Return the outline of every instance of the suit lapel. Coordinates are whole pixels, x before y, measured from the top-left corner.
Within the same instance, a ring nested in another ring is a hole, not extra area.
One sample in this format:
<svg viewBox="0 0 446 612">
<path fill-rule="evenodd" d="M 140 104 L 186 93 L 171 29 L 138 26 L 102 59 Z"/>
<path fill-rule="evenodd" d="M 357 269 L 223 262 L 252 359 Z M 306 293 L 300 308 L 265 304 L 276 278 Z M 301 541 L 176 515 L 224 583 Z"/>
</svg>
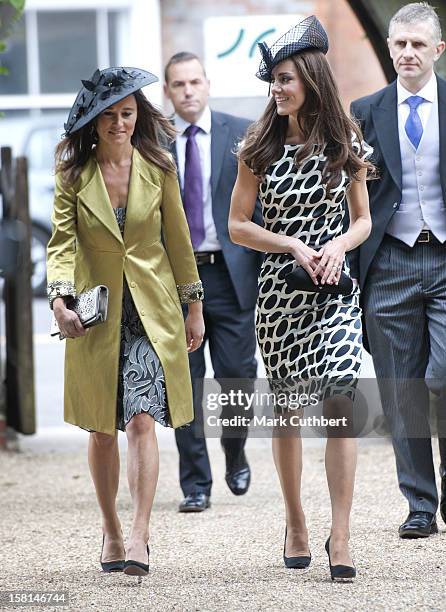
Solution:
<svg viewBox="0 0 446 612">
<path fill-rule="evenodd" d="M 91 158 L 89 163 L 93 165 L 93 174 L 91 179 L 84 188 L 78 192 L 78 196 L 84 204 L 103 224 L 114 236 L 121 244 L 123 241 L 103 178 L 99 165 L 94 158 Z"/>
<path fill-rule="evenodd" d="M 444 202 L 446 202 L 446 176 L 443 170 L 444 166 L 446 163 L 446 81 L 437 75 L 438 95 L 438 107 L 439 129 L 440 155 L 440 177 Z"/>
<path fill-rule="evenodd" d="M 389 171 L 393 180 L 400 190 L 402 189 L 402 174 L 401 157 L 398 124 L 397 91 L 396 81 L 387 88 L 379 105 L 372 106 L 371 110 L 376 133 L 384 159 L 385 164 Z"/>
<path fill-rule="evenodd" d="M 174 116 L 169 120 L 173 128 L 177 129 L 177 133 L 175 139 L 168 144 L 168 149 L 174 159 L 174 161 L 178 172 L 178 159 L 176 143 L 176 138 L 178 137 L 179 133 L 179 132 L 175 125 Z"/>
<path fill-rule="evenodd" d="M 129 182 L 129 186 L 127 200 L 126 217 L 124 229 L 124 243 L 127 236 L 132 235 L 132 225 L 138 221 L 138 207 L 142 202 L 147 203 L 145 199 L 141 196 L 139 183 L 140 179 L 139 169 L 140 159 L 140 154 L 134 147 L 132 157 L 132 164 Z"/>
<path fill-rule="evenodd" d="M 217 188 L 222 168 L 224 156 L 226 151 L 229 132 L 229 128 L 224 120 L 212 111 L 211 118 L 211 184 L 212 202 L 216 202 L 216 196 Z"/>
<path fill-rule="evenodd" d="M 169 151 L 173 157 L 177 171 L 178 181 L 182 199 L 183 197 L 183 188 L 181 185 L 179 168 L 178 161 L 178 157 L 176 144 L 176 140 L 172 142 L 171 142 L 169 146 Z"/>
<path fill-rule="evenodd" d="M 140 235 L 139 229 L 141 225 L 147 218 L 150 213 L 151 206 L 158 202 L 158 197 L 162 188 L 156 182 L 155 175 L 151 174 L 150 163 L 146 161 L 138 151 L 134 148 L 133 153 L 132 166 L 129 184 L 126 218 L 124 233 L 124 241 L 128 247 L 135 239 L 134 237 Z"/>
<path fill-rule="evenodd" d="M 178 170 L 178 158 L 177 154 L 176 141 L 172 141 L 169 146 L 169 150 L 173 157 L 177 168 Z"/>
</svg>

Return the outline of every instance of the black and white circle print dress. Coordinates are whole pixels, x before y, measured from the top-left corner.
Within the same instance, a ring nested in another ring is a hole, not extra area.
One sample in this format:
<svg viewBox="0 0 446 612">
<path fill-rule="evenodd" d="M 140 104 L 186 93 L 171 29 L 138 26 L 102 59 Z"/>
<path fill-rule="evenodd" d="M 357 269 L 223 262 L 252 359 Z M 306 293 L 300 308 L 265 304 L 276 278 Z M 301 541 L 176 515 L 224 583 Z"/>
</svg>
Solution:
<svg viewBox="0 0 446 612">
<path fill-rule="evenodd" d="M 319 390 L 321 381 L 352 381 L 358 379 L 361 363 L 362 347 L 361 310 L 359 306 L 359 291 L 356 287 L 350 295 L 328 295 L 292 290 L 287 287 L 284 276 L 298 265 L 292 255 L 287 253 L 267 253 L 260 272 L 256 332 L 267 375 L 273 390 L 286 390 L 302 381 L 312 381 Z M 293 162 L 298 145 L 285 145 L 282 157 L 270 166 L 259 188 L 265 228 L 275 233 L 298 238 L 316 250 L 342 233 L 345 210 L 345 197 L 350 181 L 346 173 L 342 173 L 340 183 L 328 193 L 322 178 L 322 172 L 327 159 L 323 152 L 316 152 L 297 166 Z M 365 142 L 361 146 L 354 140 L 364 159 L 374 151 Z M 350 272 L 346 261 L 343 267 L 344 272 Z M 325 392 L 324 397 L 333 393 Z"/>
</svg>

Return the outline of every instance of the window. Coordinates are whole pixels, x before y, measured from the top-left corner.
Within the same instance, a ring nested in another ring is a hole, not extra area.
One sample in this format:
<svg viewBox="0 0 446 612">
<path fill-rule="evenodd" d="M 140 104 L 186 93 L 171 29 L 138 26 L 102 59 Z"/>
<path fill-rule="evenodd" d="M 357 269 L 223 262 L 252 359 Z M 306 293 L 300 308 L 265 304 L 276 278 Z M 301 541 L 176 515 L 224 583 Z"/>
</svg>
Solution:
<svg viewBox="0 0 446 612">
<path fill-rule="evenodd" d="M 7 44 L 7 50 L 0 56 L 2 64 L 11 72 L 7 77 L 0 77 L 0 97 L 5 96 L 2 101 L 7 104 L 7 95 L 72 94 L 79 89 L 81 79 L 89 78 L 97 67 L 103 68 L 110 65 L 119 65 L 121 61 L 122 37 L 125 12 L 103 8 L 88 10 L 68 10 L 64 11 L 28 10 L 16 24 Z"/>
<path fill-rule="evenodd" d="M 26 66 L 27 45 L 26 40 L 25 22 L 22 18 L 15 26 L 7 42 L 7 48 L 5 52 L 0 55 L 2 65 L 8 69 L 9 73 L 7 77 L 0 75 L 0 95 L 17 94 L 25 94 L 28 90 L 28 84 Z"/>
<path fill-rule="evenodd" d="M 109 46 L 110 62 L 109 61 L 110 66 L 116 66 L 120 65 L 121 61 L 120 59 L 121 55 L 119 47 L 119 43 L 122 38 L 120 35 L 120 30 L 122 23 L 122 16 L 120 13 L 113 11 L 108 11 L 108 26 L 109 38 L 108 42 Z"/>
<path fill-rule="evenodd" d="M 89 77 L 97 67 L 96 15 L 94 11 L 58 12 L 47 11 L 38 13 L 37 20 L 39 56 L 40 93 L 70 93 L 78 90 L 80 86 L 80 79 Z"/>
</svg>

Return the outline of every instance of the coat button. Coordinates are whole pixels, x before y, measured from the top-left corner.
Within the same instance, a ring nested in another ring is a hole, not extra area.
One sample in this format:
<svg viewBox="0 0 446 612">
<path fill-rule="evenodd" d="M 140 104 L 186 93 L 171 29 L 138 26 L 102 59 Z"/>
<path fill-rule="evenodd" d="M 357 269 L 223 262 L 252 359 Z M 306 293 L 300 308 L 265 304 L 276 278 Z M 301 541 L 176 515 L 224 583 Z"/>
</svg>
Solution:
<svg viewBox="0 0 446 612">
<path fill-rule="evenodd" d="M 152 337 L 152 342 L 155 343 L 157 343 L 158 342 L 158 338 L 155 336 Z"/>
<path fill-rule="evenodd" d="M 130 285 L 132 288 L 136 287 L 136 284 L 133 280 L 130 284 Z"/>
<path fill-rule="evenodd" d="M 393 208 L 397 208 L 398 207 L 398 203 L 396 201 L 393 205 Z"/>
<path fill-rule="evenodd" d="M 140 312 L 141 316 L 144 316 L 145 315 L 145 311 L 142 309 Z"/>
</svg>

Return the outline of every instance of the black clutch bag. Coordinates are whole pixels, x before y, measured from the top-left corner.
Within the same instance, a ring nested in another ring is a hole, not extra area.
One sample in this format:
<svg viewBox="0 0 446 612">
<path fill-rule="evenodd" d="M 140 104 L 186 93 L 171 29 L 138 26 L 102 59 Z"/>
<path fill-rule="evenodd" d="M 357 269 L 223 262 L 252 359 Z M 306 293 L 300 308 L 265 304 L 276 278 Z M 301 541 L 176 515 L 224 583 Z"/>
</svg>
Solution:
<svg viewBox="0 0 446 612">
<path fill-rule="evenodd" d="M 294 290 L 315 293 L 340 295 L 338 294 L 347 295 L 352 294 L 353 288 L 353 281 L 346 273 L 342 272 L 338 284 L 323 284 L 315 285 L 312 279 L 305 269 L 299 266 L 285 276 L 285 280 L 288 287 Z"/>
</svg>

